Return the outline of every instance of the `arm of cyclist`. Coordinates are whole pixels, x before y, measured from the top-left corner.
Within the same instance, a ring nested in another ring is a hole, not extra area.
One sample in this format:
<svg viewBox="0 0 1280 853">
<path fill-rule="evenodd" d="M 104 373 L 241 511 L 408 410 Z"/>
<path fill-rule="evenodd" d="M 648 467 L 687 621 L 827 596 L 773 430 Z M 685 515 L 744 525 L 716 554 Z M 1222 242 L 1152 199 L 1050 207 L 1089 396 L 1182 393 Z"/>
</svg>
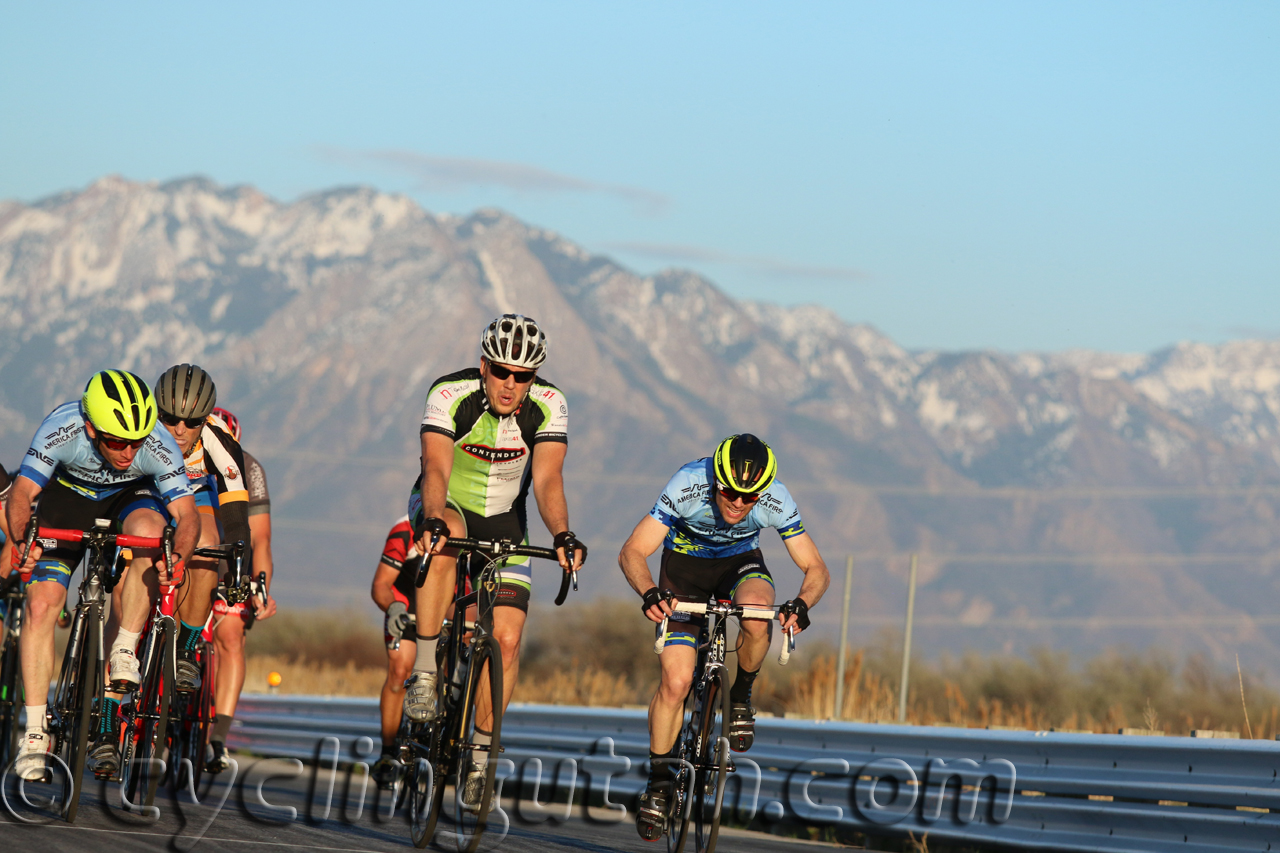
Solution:
<svg viewBox="0 0 1280 853">
<path fill-rule="evenodd" d="M 37 483 L 20 474 L 15 480 L 10 492 L 6 512 L 9 530 L 26 531 L 32 512 L 32 503 L 42 490 Z M 22 542 L 11 551 L 10 565 L 12 568 L 27 573 L 34 571 L 36 563 L 43 551 L 38 542 L 33 545 L 25 563 L 21 567 L 15 562 L 21 558 Z"/>
<path fill-rule="evenodd" d="M 0 578 L 7 578 L 12 570 L 12 556 L 13 544 L 7 520 L 7 509 L 8 489 L 0 497 L 0 531 L 4 538 L 4 543 L 0 548 Z"/>
<path fill-rule="evenodd" d="M 174 499 L 167 504 L 168 512 L 175 521 L 174 546 L 175 567 L 179 560 L 185 564 L 190 558 L 197 545 L 200 528 L 200 519 L 193 495 L 185 495 Z M 168 585 L 170 578 L 171 567 L 163 566 L 163 559 L 156 562 L 159 572 L 159 583 Z"/>
<path fill-rule="evenodd" d="M 371 596 L 374 602 L 384 613 L 384 632 L 394 637 L 401 638 L 408 624 L 408 614 L 406 605 L 396 599 L 393 586 L 401 571 L 380 561 L 376 568 L 371 588 Z"/>
<path fill-rule="evenodd" d="M 656 623 L 661 623 L 664 618 L 673 612 L 670 603 L 661 596 L 646 559 L 661 547 L 669 530 L 668 526 L 647 514 L 636 527 L 620 551 L 619 564 L 628 582 L 644 601 L 642 608 L 647 618 Z"/>
<path fill-rule="evenodd" d="M 792 559 L 805 575 L 799 594 L 789 602 L 791 612 L 778 614 L 782 629 L 794 627 L 797 632 L 804 630 L 809 624 L 808 609 L 816 605 L 823 596 L 830 584 L 829 572 L 812 539 L 806 532 L 783 540 Z"/>
<path fill-rule="evenodd" d="M 267 590 L 270 590 L 273 577 L 273 560 L 271 548 L 271 537 L 272 533 L 270 513 L 257 513 L 248 517 L 248 525 L 250 533 L 250 546 L 252 553 L 252 570 L 254 574 L 264 573 Z M 277 612 L 275 599 L 268 592 L 265 607 L 259 609 L 256 598 L 253 603 L 256 619 L 261 620 L 269 618 Z"/>
<path fill-rule="evenodd" d="M 581 549 L 575 548 L 571 565 L 562 545 L 565 540 L 564 534 L 569 531 L 568 510 L 564 492 L 563 468 L 568 446 L 562 442 L 542 441 L 535 444 L 532 451 L 531 470 L 532 483 L 540 514 L 547 528 L 556 538 L 556 548 L 560 565 L 566 571 L 579 569 L 585 561 L 586 553 L 585 545 Z"/>
<path fill-rule="evenodd" d="M 452 470 L 454 448 L 452 438 L 441 433 L 427 431 L 421 434 L 422 470 L 421 494 L 423 518 L 428 519 L 443 519 L 448 493 L 448 485 Z M 440 553 L 446 545 L 446 537 L 440 537 L 432 549 L 431 544 L 431 531 L 428 527 L 416 543 L 419 553 Z"/>
</svg>

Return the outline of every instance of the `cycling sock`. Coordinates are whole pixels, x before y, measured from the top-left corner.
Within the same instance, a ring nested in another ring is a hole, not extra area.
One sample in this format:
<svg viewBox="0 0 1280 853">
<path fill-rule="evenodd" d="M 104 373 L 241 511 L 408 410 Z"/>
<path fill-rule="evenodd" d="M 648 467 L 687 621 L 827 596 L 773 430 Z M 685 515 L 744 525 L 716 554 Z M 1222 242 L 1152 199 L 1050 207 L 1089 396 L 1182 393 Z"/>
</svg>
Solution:
<svg viewBox="0 0 1280 853">
<path fill-rule="evenodd" d="M 735 703 L 746 703 L 750 700 L 753 683 L 760 670 L 748 672 L 742 669 L 739 663 L 735 681 L 730 690 L 730 702 Z"/>
<path fill-rule="evenodd" d="M 118 632 L 115 639 L 112 644 L 111 653 L 122 648 L 131 652 L 135 652 L 141 633 L 128 631 L 121 628 Z"/>
<path fill-rule="evenodd" d="M 473 741 L 480 746 L 487 746 L 491 744 L 492 740 L 492 732 L 484 732 L 477 728 L 474 732 Z M 489 752 L 486 750 L 474 750 L 472 753 L 472 761 L 481 768 L 486 768 L 489 758 Z"/>
<path fill-rule="evenodd" d="M 26 705 L 26 712 L 27 716 L 26 727 L 26 732 L 43 732 L 45 729 L 45 721 L 47 709 L 47 704 L 40 705 Z"/>
<path fill-rule="evenodd" d="M 178 647 L 180 651 L 190 652 L 195 650 L 198 644 L 203 631 L 203 625 L 190 625 L 184 621 L 180 621 L 179 640 Z"/>
<path fill-rule="evenodd" d="M 664 753 L 658 753 L 650 750 L 650 766 L 649 779 L 650 785 L 667 782 L 672 778 L 674 766 L 670 760 L 660 762 L 655 759 L 674 759 L 675 745 L 671 749 Z"/>
<path fill-rule="evenodd" d="M 210 741 L 216 741 L 225 743 L 231 725 L 233 720 L 233 715 L 217 714 L 215 718 L 210 737 Z"/>
<path fill-rule="evenodd" d="M 381 749 L 381 756 L 393 756 L 395 752 L 395 746 L 394 742 L 389 742 L 391 743 L 383 742 Z"/>
<path fill-rule="evenodd" d="M 437 673 L 436 652 L 440 634 L 429 637 L 419 636 L 416 642 L 417 651 L 413 671 L 418 672 Z"/>
<path fill-rule="evenodd" d="M 103 712 L 100 714 L 98 734 L 109 735 L 116 733 L 116 722 L 121 700 L 107 697 L 104 700 Z"/>
</svg>

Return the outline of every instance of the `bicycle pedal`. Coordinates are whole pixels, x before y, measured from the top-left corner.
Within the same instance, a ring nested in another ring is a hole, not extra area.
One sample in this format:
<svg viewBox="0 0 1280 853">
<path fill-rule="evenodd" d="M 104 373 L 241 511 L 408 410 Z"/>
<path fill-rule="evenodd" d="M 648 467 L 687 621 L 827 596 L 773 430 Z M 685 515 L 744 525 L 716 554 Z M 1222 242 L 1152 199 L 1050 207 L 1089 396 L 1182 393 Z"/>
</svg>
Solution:
<svg viewBox="0 0 1280 853">
<path fill-rule="evenodd" d="M 138 688 L 138 684 L 134 682 L 126 680 L 115 680 L 108 683 L 108 691 L 125 694 L 131 694 Z"/>
</svg>

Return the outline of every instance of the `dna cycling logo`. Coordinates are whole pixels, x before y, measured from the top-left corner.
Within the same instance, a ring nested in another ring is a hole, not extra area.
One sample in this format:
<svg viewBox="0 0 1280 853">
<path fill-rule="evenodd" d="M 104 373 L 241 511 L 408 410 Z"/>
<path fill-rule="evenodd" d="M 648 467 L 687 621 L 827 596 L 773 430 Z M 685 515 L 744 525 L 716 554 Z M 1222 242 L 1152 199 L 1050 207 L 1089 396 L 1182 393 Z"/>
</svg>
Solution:
<svg viewBox="0 0 1280 853">
<path fill-rule="evenodd" d="M 484 445 L 474 444 L 463 444 L 462 449 L 470 455 L 491 464 L 496 464 L 514 461 L 524 457 L 528 449 L 524 447 L 512 448 L 495 448 Z"/>
</svg>

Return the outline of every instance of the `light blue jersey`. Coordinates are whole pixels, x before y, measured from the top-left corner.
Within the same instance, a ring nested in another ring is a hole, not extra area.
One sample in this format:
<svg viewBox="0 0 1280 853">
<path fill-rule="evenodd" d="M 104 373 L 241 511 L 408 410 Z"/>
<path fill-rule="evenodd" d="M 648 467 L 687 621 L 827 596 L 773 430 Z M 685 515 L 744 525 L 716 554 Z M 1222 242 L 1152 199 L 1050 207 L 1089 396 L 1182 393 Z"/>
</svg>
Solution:
<svg viewBox="0 0 1280 853">
<path fill-rule="evenodd" d="M 805 532 L 798 508 L 785 486 L 776 479 L 762 495 L 742 521 L 732 527 L 726 524 L 714 502 L 715 480 L 711 457 L 684 464 L 670 480 L 649 515 L 670 528 L 663 547 L 676 552 L 702 558 L 721 558 L 750 551 L 759 547 L 759 530 L 773 527 L 784 540 Z"/>
<path fill-rule="evenodd" d="M 44 488 L 56 473 L 63 484 L 92 500 L 99 501 L 109 498 L 140 479 L 151 476 L 165 504 L 193 493 L 186 471 L 182 453 L 172 435 L 163 427 L 154 428 L 136 453 L 130 467 L 119 471 L 101 456 L 87 435 L 79 401 L 71 401 L 56 408 L 40 425 L 18 473 Z"/>
</svg>

